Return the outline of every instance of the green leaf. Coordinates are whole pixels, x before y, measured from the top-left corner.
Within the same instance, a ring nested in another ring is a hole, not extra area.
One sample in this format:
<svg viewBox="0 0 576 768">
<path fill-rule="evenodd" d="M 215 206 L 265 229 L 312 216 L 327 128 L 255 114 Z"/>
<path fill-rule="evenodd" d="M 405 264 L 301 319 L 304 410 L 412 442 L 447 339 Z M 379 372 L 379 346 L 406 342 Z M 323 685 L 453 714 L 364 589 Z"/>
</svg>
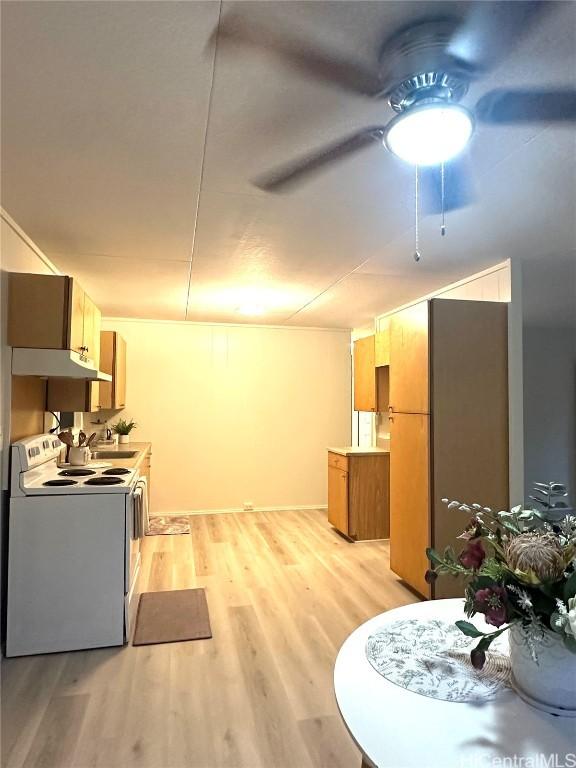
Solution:
<svg viewBox="0 0 576 768">
<path fill-rule="evenodd" d="M 444 560 L 433 548 L 426 548 L 426 554 L 427 558 L 433 563 L 443 564 Z"/>
<path fill-rule="evenodd" d="M 463 634 L 469 637 L 477 638 L 480 637 L 484 637 L 484 634 L 479 630 L 471 623 L 463 620 L 460 620 L 455 622 L 456 625 Z"/>
</svg>

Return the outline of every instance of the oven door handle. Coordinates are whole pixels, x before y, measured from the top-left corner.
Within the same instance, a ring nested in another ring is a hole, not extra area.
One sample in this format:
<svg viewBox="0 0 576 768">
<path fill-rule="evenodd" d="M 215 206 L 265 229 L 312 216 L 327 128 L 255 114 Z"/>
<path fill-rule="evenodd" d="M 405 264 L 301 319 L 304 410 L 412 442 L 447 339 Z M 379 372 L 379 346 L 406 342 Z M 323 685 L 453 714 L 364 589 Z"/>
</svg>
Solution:
<svg viewBox="0 0 576 768">
<path fill-rule="evenodd" d="M 134 507 L 135 521 L 135 532 L 138 538 L 143 538 L 148 521 L 147 518 L 147 484 L 145 478 L 140 478 L 137 482 L 135 490 L 135 503 Z"/>
<path fill-rule="evenodd" d="M 138 485 L 135 489 L 133 496 L 133 539 L 137 539 L 141 536 L 140 532 L 141 524 L 140 522 L 141 518 L 142 496 L 142 490 Z"/>
</svg>

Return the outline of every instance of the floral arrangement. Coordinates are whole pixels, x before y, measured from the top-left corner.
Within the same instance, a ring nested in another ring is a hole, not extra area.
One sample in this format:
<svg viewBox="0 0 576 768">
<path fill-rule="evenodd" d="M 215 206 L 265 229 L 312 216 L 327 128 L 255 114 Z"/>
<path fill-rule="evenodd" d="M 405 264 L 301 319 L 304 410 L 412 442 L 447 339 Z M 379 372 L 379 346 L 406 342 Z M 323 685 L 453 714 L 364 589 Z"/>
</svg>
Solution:
<svg viewBox="0 0 576 768">
<path fill-rule="evenodd" d="M 457 501 L 441 500 L 451 509 L 457 508 L 470 516 L 469 525 L 459 538 L 468 542 L 458 556 L 450 546 L 441 556 L 431 548 L 426 551 L 432 566 L 425 576 L 430 584 L 442 573 L 468 579 L 465 595 L 465 611 L 467 618 L 482 613 L 487 624 L 497 627 L 494 632 L 482 632 L 468 620 L 455 623 L 465 635 L 479 639 L 471 654 L 472 664 L 479 669 L 483 667 L 490 643 L 513 624 L 520 623 L 526 631 L 525 636 L 533 659 L 537 662 L 537 649 L 547 630 L 560 634 L 568 650 L 576 653 L 576 514 L 566 502 L 566 487 L 559 483 L 535 483 L 532 499 L 537 505 L 533 510 L 517 506 L 508 511 L 495 512 L 476 503 L 470 505 Z"/>
</svg>

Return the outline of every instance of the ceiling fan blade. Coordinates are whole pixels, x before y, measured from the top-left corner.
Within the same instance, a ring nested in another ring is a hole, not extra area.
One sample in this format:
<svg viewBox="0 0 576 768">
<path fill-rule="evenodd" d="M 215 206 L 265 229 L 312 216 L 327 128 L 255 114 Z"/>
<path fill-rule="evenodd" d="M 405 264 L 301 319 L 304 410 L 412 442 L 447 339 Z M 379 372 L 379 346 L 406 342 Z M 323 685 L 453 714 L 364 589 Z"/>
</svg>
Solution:
<svg viewBox="0 0 576 768">
<path fill-rule="evenodd" d="M 340 54 L 320 48 L 314 44 L 292 37 L 285 31 L 279 34 L 270 29 L 261 28 L 236 14 L 229 14 L 221 19 L 218 27 L 212 35 L 212 42 L 231 44 L 265 51 L 275 56 L 292 68 L 311 78 L 360 95 L 378 95 L 381 91 L 378 76 L 365 70 L 359 63 L 341 58 Z"/>
<path fill-rule="evenodd" d="M 446 213 L 473 205 L 476 199 L 471 166 L 467 155 L 461 155 L 444 164 L 444 209 Z M 440 214 L 442 210 L 442 173 L 441 166 L 430 166 L 420 168 L 420 186 L 422 198 L 422 209 L 425 214 Z"/>
<path fill-rule="evenodd" d="M 280 191 L 303 180 L 307 176 L 322 170 L 346 157 L 372 145 L 382 141 L 385 131 L 384 127 L 377 126 L 367 128 L 336 142 L 330 144 L 319 150 L 282 167 L 275 171 L 261 176 L 254 180 L 254 184 L 259 188 L 268 191 Z"/>
<path fill-rule="evenodd" d="M 541 90 L 537 89 L 525 90 L 510 90 L 498 89 L 485 94 L 478 102 L 475 109 L 476 115 L 480 122 L 495 124 L 511 124 L 537 122 L 559 123 L 576 121 L 576 89 L 567 89 Z"/>
<path fill-rule="evenodd" d="M 493 2 L 489 1 L 474 3 L 467 17 L 455 33 L 448 47 L 447 53 L 452 59 L 455 66 L 470 77 L 480 76 L 497 66 L 516 46 L 535 24 L 539 22 L 545 14 L 551 11 L 555 3 L 544 0 L 501 0 Z"/>
</svg>

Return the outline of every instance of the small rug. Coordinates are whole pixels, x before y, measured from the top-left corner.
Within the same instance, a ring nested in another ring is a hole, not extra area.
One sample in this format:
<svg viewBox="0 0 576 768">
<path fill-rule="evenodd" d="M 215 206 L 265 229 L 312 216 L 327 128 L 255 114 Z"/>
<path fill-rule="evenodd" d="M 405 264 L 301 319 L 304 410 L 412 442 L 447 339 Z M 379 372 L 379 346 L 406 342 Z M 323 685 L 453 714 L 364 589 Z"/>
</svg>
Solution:
<svg viewBox="0 0 576 768">
<path fill-rule="evenodd" d="M 149 518 L 149 526 L 146 532 L 146 536 L 181 534 L 190 534 L 190 525 L 188 517 L 184 516 L 153 516 Z"/>
<path fill-rule="evenodd" d="M 366 646 L 367 659 L 377 672 L 390 681 L 406 689 L 431 698 L 460 702 L 478 702 L 490 699 L 510 687 L 510 666 L 507 638 L 500 636 L 495 639 L 486 655 L 486 662 L 482 670 L 477 670 L 472 666 L 469 655 L 478 640 L 465 636 L 453 623 L 437 620 L 403 619 L 392 623 L 377 631 L 368 638 Z"/>
<path fill-rule="evenodd" d="M 143 593 L 140 598 L 133 641 L 133 646 L 178 642 L 201 639 L 207 639 L 212 637 L 208 608 L 204 589 L 177 590 Z"/>
</svg>

